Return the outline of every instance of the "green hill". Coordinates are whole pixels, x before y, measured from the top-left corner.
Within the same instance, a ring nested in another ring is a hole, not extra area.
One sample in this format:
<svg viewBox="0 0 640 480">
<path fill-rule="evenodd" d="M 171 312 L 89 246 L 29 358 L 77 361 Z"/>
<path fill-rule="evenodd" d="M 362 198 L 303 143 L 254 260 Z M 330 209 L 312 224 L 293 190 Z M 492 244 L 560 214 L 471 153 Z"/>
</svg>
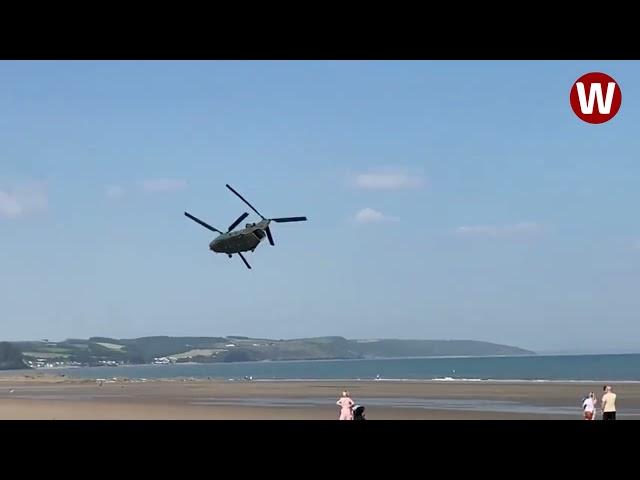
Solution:
<svg viewBox="0 0 640 480">
<path fill-rule="evenodd" d="M 478 341 L 460 340 L 404 340 L 383 339 L 375 341 L 364 341 L 356 342 L 355 349 L 364 356 L 381 357 L 405 357 L 428 356 L 480 356 L 503 355 L 518 355 L 534 353 L 515 347 Z"/>
<path fill-rule="evenodd" d="M 22 353 L 16 346 L 9 342 L 0 342 L 0 370 L 24 369 L 28 368 L 25 363 Z"/>
<path fill-rule="evenodd" d="M 524 355 L 534 353 L 517 347 L 478 341 L 460 340 L 407 340 L 391 339 L 369 340 L 352 340 L 341 337 L 320 337 L 283 340 L 257 339 L 241 336 L 217 337 L 181 337 L 156 336 L 131 339 L 118 339 L 103 337 L 92 337 L 88 339 L 70 339 L 60 342 L 14 342 L 17 351 L 21 352 L 28 364 L 33 366 L 92 365 L 106 365 L 191 362 L 202 363 L 271 360 L 304 360 L 444 356 Z"/>
</svg>

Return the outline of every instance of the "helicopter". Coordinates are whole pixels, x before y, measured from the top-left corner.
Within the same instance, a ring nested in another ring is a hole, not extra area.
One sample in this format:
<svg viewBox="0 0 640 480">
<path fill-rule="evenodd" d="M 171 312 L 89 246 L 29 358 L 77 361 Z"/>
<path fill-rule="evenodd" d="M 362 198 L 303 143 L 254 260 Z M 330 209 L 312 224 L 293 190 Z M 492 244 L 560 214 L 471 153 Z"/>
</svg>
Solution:
<svg viewBox="0 0 640 480">
<path fill-rule="evenodd" d="M 255 251 L 255 249 L 265 237 L 268 238 L 270 245 L 274 246 L 273 237 L 269 226 L 271 222 L 281 223 L 307 221 L 307 217 L 294 217 L 266 218 L 259 212 L 241 195 L 228 184 L 225 186 L 237 196 L 255 212 L 262 220 L 257 223 L 247 223 L 243 229 L 232 231 L 249 215 L 246 211 L 241 215 L 229 226 L 227 231 L 223 232 L 185 211 L 184 215 L 204 227 L 220 234 L 213 240 L 209 244 L 209 249 L 215 253 L 222 253 L 227 254 L 230 259 L 235 253 L 240 257 L 249 270 L 251 267 L 242 253 L 242 252 Z"/>
</svg>

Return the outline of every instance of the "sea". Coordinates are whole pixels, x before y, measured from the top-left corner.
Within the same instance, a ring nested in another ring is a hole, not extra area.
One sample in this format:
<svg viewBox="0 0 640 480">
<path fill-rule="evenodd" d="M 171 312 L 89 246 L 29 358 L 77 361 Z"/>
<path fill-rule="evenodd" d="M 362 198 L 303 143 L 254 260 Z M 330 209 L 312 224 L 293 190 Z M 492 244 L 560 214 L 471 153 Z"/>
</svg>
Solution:
<svg viewBox="0 0 640 480">
<path fill-rule="evenodd" d="M 56 373 L 70 377 L 87 379 L 114 378 L 142 379 L 179 378 L 241 380 L 251 377 L 254 381 L 279 380 L 373 380 L 398 381 L 513 381 L 640 382 L 640 354 L 542 355 L 475 357 L 442 357 L 386 359 L 240 362 L 234 363 L 150 365 L 101 367 L 80 367 L 64 369 L 56 369 Z"/>
</svg>

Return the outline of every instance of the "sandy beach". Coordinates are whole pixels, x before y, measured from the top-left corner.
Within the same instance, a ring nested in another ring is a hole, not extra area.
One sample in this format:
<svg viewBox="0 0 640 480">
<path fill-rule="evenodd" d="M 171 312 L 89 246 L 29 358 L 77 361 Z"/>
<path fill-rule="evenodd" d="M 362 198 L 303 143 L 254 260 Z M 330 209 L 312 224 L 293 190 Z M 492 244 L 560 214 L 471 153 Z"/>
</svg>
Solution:
<svg viewBox="0 0 640 480">
<path fill-rule="evenodd" d="M 188 419 L 335 420 L 339 410 L 335 403 L 341 390 L 348 387 L 356 403 L 365 405 L 367 420 L 504 419 L 549 419 L 568 420 L 581 418 L 580 399 L 591 390 L 600 396 L 602 385 L 581 383 L 425 382 L 358 381 L 354 382 L 332 381 L 270 381 L 236 382 L 178 379 L 146 381 L 113 380 L 100 386 L 93 380 L 75 380 L 53 375 L 31 376 L 0 376 L 0 419 L 40 419 L 55 420 L 78 419 L 97 420 L 118 419 Z M 640 383 L 622 383 L 617 386 L 619 419 L 640 419 Z"/>
</svg>

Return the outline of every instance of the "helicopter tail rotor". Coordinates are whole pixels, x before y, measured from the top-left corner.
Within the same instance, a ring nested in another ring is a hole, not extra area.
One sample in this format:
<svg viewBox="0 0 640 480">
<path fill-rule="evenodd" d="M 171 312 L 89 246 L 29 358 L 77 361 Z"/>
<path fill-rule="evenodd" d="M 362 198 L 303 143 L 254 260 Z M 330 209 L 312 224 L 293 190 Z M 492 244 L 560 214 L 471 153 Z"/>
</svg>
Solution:
<svg viewBox="0 0 640 480">
<path fill-rule="evenodd" d="M 282 218 L 275 218 L 269 219 L 277 223 L 298 222 L 303 221 L 307 221 L 307 217 L 286 217 Z"/>
<path fill-rule="evenodd" d="M 228 184 L 225 186 L 237 196 L 246 204 L 257 214 L 264 220 L 266 220 L 266 218 L 259 212 L 241 195 Z"/>
<path fill-rule="evenodd" d="M 267 226 L 265 230 L 269 241 L 270 245 L 274 246 L 275 245 L 273 239 L 271 232 L 269 227 Z"/>
<path fill-rule="evenodd" d="M 229 226 L 227 233 L 230 232 L 241 222 L 249 215 L 247 212 L 245 212 Z"/>
<path fill-rule="evenodd" d="M 225 186 L 238 197 L 257 214 L 262 218 L 262 220 L 267 222 L 264 230 L 268 238 L 269 243 L 273 246 L 275 245 L 271 231 L 268 225 L 271 220 L 277 223 L 283 223 L 294 222 L 307 221 L 307 216 L 292 217 L 266 218 L 250 203 L 238 192 L 234 189 L 228 184 Z M 232 225 L 229 230 L 230 232 L 243 219 L 248 215 L 246 213 L 237 220 Z"/>
<path fill-rule="evenodd" d="M 240 194 L 228 184 L 225 186 L 236 195 L 246 204 L 257 214 L 264 220 L 268 220 Z M 276 218 L 268 219 L 274 221 L 278 223 L 293 222 L 306 221 L 307 217 L 302 216 L 300 217 L 288 217 Z"/>
<path fill-rule="evenodd" d="M 247 261 L 240 251 L 238 254 L 239 256 L 245 264 L 248 269 L 250 269 L 252 268 Z"/>
</svg>

